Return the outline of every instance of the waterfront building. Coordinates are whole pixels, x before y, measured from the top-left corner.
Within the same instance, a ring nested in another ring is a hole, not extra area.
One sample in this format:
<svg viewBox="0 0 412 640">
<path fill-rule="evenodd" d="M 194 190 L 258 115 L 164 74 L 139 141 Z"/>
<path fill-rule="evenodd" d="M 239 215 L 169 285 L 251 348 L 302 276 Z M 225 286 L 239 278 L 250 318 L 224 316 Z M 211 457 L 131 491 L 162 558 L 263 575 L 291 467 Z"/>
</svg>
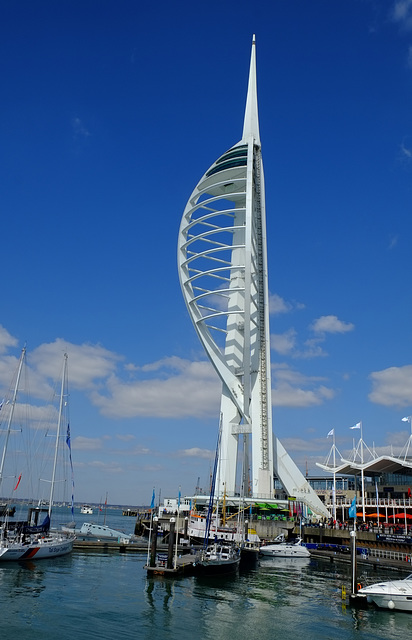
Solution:
<svg viewBox="0 0 412 640">
<path fill-rule="evenodd" d="M 279 478 L 287 493 L 308 506 L 314 512 L 327 517 L 328 512 L 272 431 L 272 414 L 266 217 L 264 179 L 258 116 L 255 43 L 253 39 L 242 139 L 218 158 L 203 175 L 189 198 L 181 221 L 178 243 L 178 267 L 181 287 L 188 311 L 201 342 L 222 383 L 218 444 L 220 465 L 216 490 L 219 495 L 234 496 L 240 494 L 258 500 L 274 500 L 274 473 Z"/>
</svg>

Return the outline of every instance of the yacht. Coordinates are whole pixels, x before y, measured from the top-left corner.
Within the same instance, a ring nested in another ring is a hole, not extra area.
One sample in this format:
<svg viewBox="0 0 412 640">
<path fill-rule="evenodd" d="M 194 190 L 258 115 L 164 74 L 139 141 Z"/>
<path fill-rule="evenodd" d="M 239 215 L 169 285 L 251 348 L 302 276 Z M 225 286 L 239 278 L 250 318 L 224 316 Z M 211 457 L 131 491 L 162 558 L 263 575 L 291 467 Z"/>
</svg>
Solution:
<svg viewBox="0 0 412 640">
<path fill-rule="evenodd" d="M 273 544 L 261 546 L 259 551 L 261 555 L 271 557 L 279 557 L 284 558 L 289 557 L 306 558 L 310 558 L 310 552 L 302 543 L 301 537 L 295 540 L 290 542 L 283 540 L 278 541 Z"/>
<path fill-rule="evenodd" d="M 377 583 L 372 585 L 366 586 L 358 590 L 358 594 L 367 596 L 368 602 L 374 603 L 377 607 L 392 610 L 407 611 L 412 612 L 412 574 L 404 579 Z"/>
<path fill-rule="evenodd" d="M 81 506 L 80 513 L 89 515 L 93 514 L 93 510 L 91 506 L 87 504 L 84 504 Z"/>
</svg>

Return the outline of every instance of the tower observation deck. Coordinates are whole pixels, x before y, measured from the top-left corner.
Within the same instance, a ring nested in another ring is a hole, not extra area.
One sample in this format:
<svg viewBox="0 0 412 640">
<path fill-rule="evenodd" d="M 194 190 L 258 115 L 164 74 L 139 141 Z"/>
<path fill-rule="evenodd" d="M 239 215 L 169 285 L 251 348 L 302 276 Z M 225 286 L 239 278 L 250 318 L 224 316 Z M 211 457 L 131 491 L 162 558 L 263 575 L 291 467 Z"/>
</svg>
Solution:
<svg viewBox="0 0 412 640">
<path fill-rule="evenodd" d="M 181 288 L 189 313 L 201 342 L 222 383 L 220 414 L 220 434 L 219 469 L 216 494 L 232 496 L 239 491 L 246 497 L 270 501 L 274 495 L 274 471 L 289 494 L 305 502 L 316 512 L 327 515 L 327 511 L 277 439 L 272 436 L 272 420 L 268 280 L 265 196 L 257 102 L 255 38 L 253 38 L 246 105 L 242 138 L 214 162 L 200 180 L 189 198 L 182 217 L 178 241 L 178 266 Z"/>
</svg>

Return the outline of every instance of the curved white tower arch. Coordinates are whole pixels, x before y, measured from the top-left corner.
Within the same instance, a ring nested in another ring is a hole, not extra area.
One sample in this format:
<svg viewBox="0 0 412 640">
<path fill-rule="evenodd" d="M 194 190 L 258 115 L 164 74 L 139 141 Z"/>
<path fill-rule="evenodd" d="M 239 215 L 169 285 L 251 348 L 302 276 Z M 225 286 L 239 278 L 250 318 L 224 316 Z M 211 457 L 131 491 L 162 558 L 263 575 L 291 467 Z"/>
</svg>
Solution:
<svg viewBox="0 0 412 640">
<path fill-rule="evenodd" d="M 178 265 L 181 287 L 189 313 L 199 337 L 222 382 L 220 468 L 216 489 L 218 494 L 234 495 L 239 468 L 238 459 L 242 461 L 244 494 L 267 500 L 273 498 L 274 456 L 272 420 L 266 222 L 264 182 L 259 129 L 256 84 L 255 40 L 253 37 L 247 98 L 242 139 L 215 161 L 202 177 L 190 197 L 183 214 L 178 238 Z M 305 480 L 277 440 L 276 456 L 282 460 L 281 468 L 287 459 L 289 486 L 285 489 L 291 493 L 291 485 Z M 281 481 L 282 469 L 275 469 Z"/>
</svg>

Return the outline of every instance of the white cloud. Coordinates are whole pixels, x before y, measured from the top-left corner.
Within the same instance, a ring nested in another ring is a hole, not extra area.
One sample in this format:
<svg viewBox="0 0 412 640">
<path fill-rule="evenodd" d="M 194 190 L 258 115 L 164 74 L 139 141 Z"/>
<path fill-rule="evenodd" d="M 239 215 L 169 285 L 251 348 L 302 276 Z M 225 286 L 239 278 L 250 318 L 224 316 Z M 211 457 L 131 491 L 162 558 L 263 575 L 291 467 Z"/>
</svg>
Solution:
<svg viewBox="0 0 412 640">
<path fill-rule="evenodd" d="M 284 365 L 274 366 L 272 378 L 273 382 L 272 395 L 272 405 L 277 406 L 301 408 L 319 405 L 334 397 L 336 392 L 323 384 L 324 378 L 306 376 Z"/>
<path fill-rule="evenodd" d="M 314 332 L 319 333 L 345 333 L 353 330 L 355 326 L 351 323 L 339 320 L 336 315 L 328 315 L 326 316 L 322 316 L 314 321 L 310 327 Z"/>
<path fill-rule="evenodd" d="M 278 315 L 284 313 L 288 313 L 294 310 L 298 310 L 302 309 L 306 306 L 301 303 L 293 302 L 293 303 L 286 301 L 280 296 L 275 293 L 269 295 L 269 313 L 272 315 Z"/>
<path fill-rule="evenodd" d="M 286 355 L 290 353 L 294 349 L 296 342 L 296 331 L 292 328 L 282 334 L 271 334 L 271 348 L 281 355 Z"/>
<path fill-rule="evenodd" d="M 182 457 L 192 457 L 210 460 L 214 458 L 215 452 L 210 450 L 193 447 L 193 448 L 182 450 L 177 452 L 177 456 Z"/>
<path fill-rule="evenodd" d="M 90 438 L 79 436 L 71 440 L 73 441 L 71 443 L 73 449 L 87 451 L 99 450 L 103 448 L 102 440 L 99 438 Z"/>
<path fill-rule="evenodd" d="M 0 324 L 0 353 L 5 353 L 10 347 L 14 347 L 18 345 L 18 340 L 14 337 Z"/>
<path fill-rule="evenodd" d="M 373 372 L 369 375 L 372 381 L 373 389 L 368 397 L 372 402 L 386 406 L 403 407 L 408 407 L 412 405 L 412 365 L 406 365 L 402 367 L 391 367 L 381 371 Z"/>
<path fill-rule="evenodd" d="M 119 434 L 115 437 L 119 440 L 123 442 L 130 442 L 136 439 L 136 436 L 131 434 L 127 434 L 123 435 Z"/>
<path fill-rule="evenodd" d="M 154 371 L 158 372 L 158 377 L 144 380 L 136 380 L 129 382 L 125 382 L 115 375 L 111 375 L 107 382 L 107 394 L 95 391 L 91 395 L 92 402 L 98 407 L 104 415 L 113 417 L 126 418 L 137 416 L 146 416 L 167 418 L 188 417 L 204 417 L 215 416 L 218 412 L 221 387 L 221 382 L 208 361 L 198 361 L 192 362 L 176 357 L 164 359 L 147 365 L 141 368 L 144 372 Z"/>
<path fill-rule="evenodd" d="M 324 341 L 324 338 L 317 337 L 317 338 L 308 339 L 304 344 L 304 349 L 295 356 L 306 359 L 317 357 L 324 357 L 329 355 L 319 344 Z"/>
<path fill-rule="evenodd" d="M 394 4 L 391 13 L 392 20 L 397 23 L 403 28 L 408 30 L 412 28 L 412 0 L 397 0 Z"/>
<path fill-rule="evenodd" d="M 30 363 L 40 376 L 56 380 L 62 365 L 64 352 L 68 354 L 68 365 L 70 384 L 70 388 L 86 390 L 94 388 L 97 382 L 107 378 L 116 368 L 117 364 L 123 358 L 99 345 L 86 344 L 76 345 L 68 342 L 61 338 L 57 338 L 53 343 L 44 343 L 29 354 Z"/>
<path fill-rule="evenodd" d="M 269 312 L 274 315 L 288 312 L 292 309 L 292 305 L 284 300 L 282 297 L 277 294 L 269 294 Z"/>
</svg>

